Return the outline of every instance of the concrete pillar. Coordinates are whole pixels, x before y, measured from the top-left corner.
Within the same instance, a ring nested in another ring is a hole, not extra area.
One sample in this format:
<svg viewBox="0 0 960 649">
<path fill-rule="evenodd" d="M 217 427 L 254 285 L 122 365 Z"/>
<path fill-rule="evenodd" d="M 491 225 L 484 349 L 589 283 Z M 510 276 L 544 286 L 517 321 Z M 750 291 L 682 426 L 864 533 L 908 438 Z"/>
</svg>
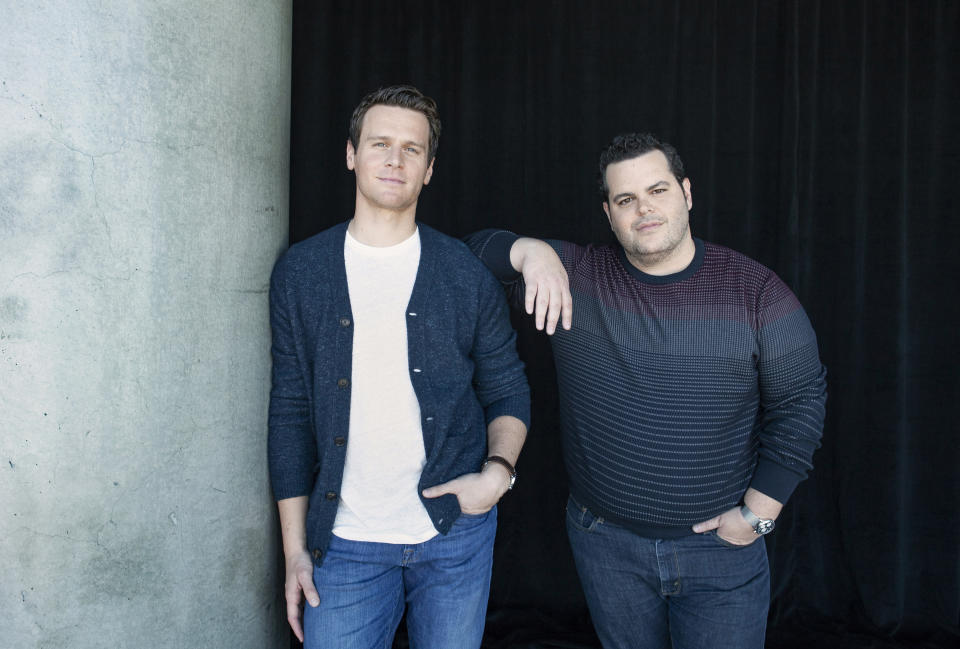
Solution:
<svg viewBox="0 0 960 649">
<path fill-rule="evenodd" d="M 278 599 L 279 569 L 274 512 L 265 463 L 269 369 L 268 280 L 270 271 L 287 238 L 291 0 L 5 1 L 0 16 L 0 647 L 22 648 L 278 648 L 286 634 Z"/>
</svg>

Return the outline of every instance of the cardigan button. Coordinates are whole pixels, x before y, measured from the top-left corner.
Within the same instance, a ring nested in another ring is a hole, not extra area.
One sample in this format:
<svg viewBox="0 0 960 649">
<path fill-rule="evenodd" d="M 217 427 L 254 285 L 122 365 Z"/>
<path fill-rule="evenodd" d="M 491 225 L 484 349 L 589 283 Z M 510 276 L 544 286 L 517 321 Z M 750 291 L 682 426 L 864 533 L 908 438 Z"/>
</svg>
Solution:
<svg viewBox="0 0 960 649">
<path fill-rule="evenodd" d="M 326 493 L 325 496 L 328 501 L 332 501 L 337 499 L 337 495 L 336 493 L 331 491 Z"/>
<path fill-rule="evenodd" d="M 338 387 L 343 388 L 347 387 L 349 384 L 349 380 L 346 378 L 340 378 L 337 382 Z"/>
<path fill-rule="evenodd" d="M 339 322 L 342 327 L 346 327 L 350 326 L 351 322 L 349 318 L 343 317 L 345 318 L 341 318 Z"/>
<path fill-rule="evenodd" d="M 312 555 L 315 560 L 319 560 L 322 556 L 322 551 L 319 549 L 314 549 L 312 553 Z"/>
<path fill-rule="evenodd" d="M 334 438 L 334 443 L 336 446 L 341 447 L 345 445 L 346 443 L 346 438 L 341 436 L 339 436 Z"/>
</svg>

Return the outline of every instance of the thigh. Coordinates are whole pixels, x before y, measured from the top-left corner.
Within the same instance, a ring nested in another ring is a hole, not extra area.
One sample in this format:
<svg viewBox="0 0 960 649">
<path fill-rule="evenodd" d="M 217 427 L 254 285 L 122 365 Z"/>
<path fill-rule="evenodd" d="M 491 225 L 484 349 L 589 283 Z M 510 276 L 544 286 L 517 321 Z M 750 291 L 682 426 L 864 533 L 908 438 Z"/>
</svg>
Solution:
<svg viewBox="0 0 960 649">
<path fill-rule="evenodd" d="M 446 535 L 439 535 L 419 546 L 416 555 L 410 558 L 404 569 L 407 605 L 407 627 L 412 649 L 474 649 L 480 647 L 485 621 L 490 584 L 497 513 L 495 508 L 483 515 L 461 515 Z"/>
<path fill-rule="evenodd" d="M 671 634 L 675 649 L 763 649 L 770 590 L 769 568 L 764 541 L 761 537 L 748 546 L 732 546 L 712 532 L 688 537 L 676 541 L 678 570 L 680 585 L 679 592 L 671 598 L 670 611 Z"/>
<path fill-rule="evenodd" d="M 568 501 L 566 521 L 568 534 L 576 565 L 593 623 L 604 649 L 662 649 L 669 646 L 666 599 L 661 594 L 655 541 L 642 538 L 631 532 L 595 516 L 571 497 Z"/>
<path fill-rule="evenodd" d="M 388 544 L 368 543 L 344 540 L 334 536 L 321 566 L 314 568 L 314 582 L 320 597 L 320 604 L 316 608 L 306 605 L 304 611 L 305 649 L 390 649 L 394 635 L 403 611 L 403 591 L 401 567 L 390 555 L 400 556 L 400 549 L 392 550 Z"/>
</svg>

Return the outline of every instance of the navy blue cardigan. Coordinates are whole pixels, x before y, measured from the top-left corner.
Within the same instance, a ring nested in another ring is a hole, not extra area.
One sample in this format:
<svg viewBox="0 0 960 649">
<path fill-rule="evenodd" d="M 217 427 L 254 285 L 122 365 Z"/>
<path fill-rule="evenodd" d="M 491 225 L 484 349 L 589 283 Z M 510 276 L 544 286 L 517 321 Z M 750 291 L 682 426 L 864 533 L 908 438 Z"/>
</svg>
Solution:
<svg viewBox="0 0 960 649">
<path fill-rule="evenodd" d="M 308 495 L 307 546 L 318 565 L 329 543 L 337 509 L 349 435 L 353 325 L 343 254 L 347 223 L 342 223 L 291 247 L 277 262 L 271 279 L 270 302 L 273 365 L 269 420 L 268 454 L 272 489 L 277 500 Z M 497 416 L 512 415 L 529 425 L 529 390 L 517 350 L 501 285 L 464 244 L 420 223 L 421 259 L 406 315 L 410 377 L 420 406 L 426 461 L 418 489 L 423 489 L 478 470 L 486 455 L 486 425 Z M 445 534 L 461 512 L 455 494 L 432 499 L 420 498 L 438 531 Z"/>
</svg>

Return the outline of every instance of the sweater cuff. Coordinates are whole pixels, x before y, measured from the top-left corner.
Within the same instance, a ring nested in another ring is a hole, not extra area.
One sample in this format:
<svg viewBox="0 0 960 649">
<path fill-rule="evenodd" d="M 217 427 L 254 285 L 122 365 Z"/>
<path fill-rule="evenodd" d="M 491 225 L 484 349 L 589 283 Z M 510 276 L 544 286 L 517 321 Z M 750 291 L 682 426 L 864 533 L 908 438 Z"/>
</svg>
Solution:
<svg viewBox="0 0 960 649">
<path fill-rule="evenodd" d="M 312 480 L 312 476 L 305 480 L 291 479 L 286 476 L 283 480 L 271 477 L 271 485 L 275 501 L 302 496 L 310 496 L 313 488 Z"/>
<path fill-rule="evenodd" d="M 514 269 L 510 261 L 510 252 L 513 245 L 520 237 L 515 233 L 504 230 L 500 230 L 493 233 L 484 245 L 480 257 L 497 279 L 503 283 L 511 283 L 520 278 L 521 273 Z"/>
<path fill-rule="evenodd" d="M 492 403 L 485 408 L 486 425 L 489 425 L 491 421 L 500 416 L 511 416 L 517 418 L 526 426 L 529 432 L 530 426 L 530 402 L 528 394 L 523 394 L 502 398 Z"/>
<path fill-rule="evenodd" d="M 758 460 L 750 486 L 756 490 L 778 501 L 782 504 L 785 504 L 803 477 L 794 472 L 789 470 L 774 462 L 761 456 Z"/>
</svg>

